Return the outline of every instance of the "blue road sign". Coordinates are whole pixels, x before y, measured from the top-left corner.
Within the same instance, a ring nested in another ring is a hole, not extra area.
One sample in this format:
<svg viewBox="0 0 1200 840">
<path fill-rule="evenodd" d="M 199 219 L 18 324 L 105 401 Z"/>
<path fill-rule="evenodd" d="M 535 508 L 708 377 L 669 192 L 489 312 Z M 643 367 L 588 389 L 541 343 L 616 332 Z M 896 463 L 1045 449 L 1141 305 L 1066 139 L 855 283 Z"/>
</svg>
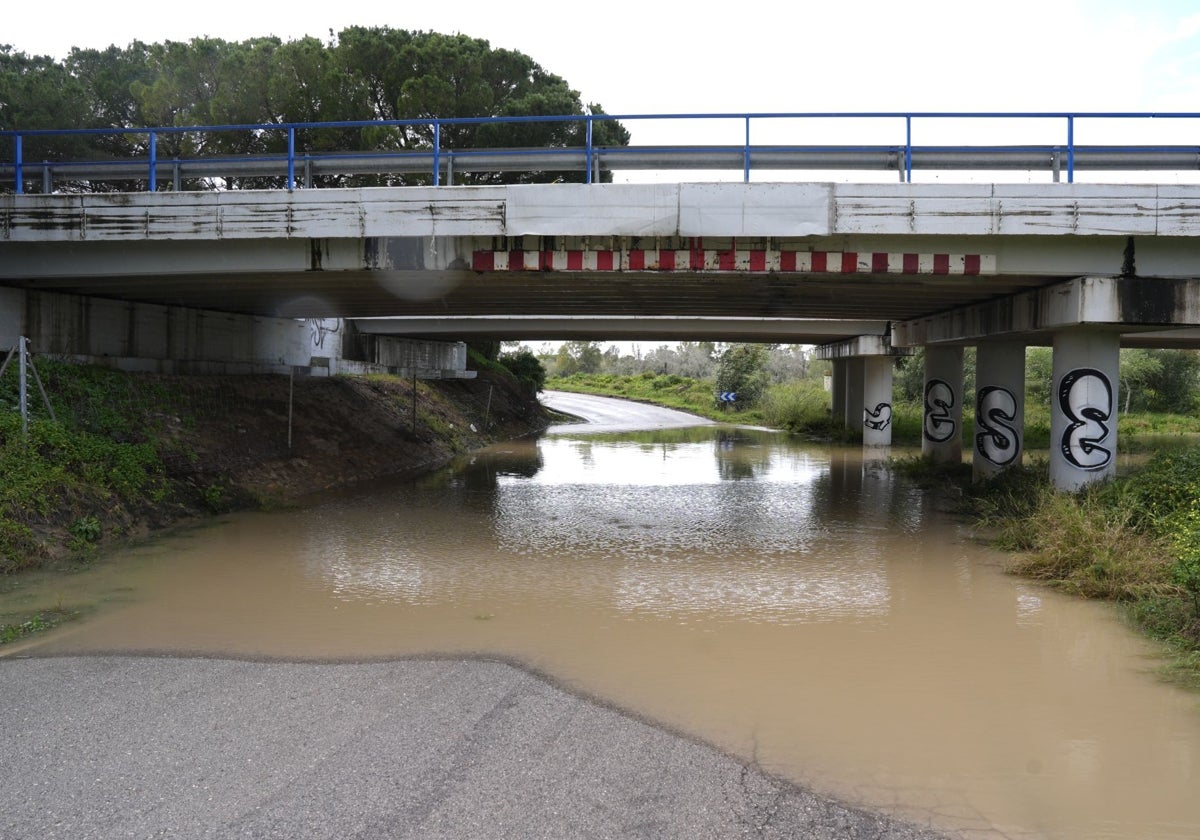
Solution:
<svg viewBox="0 0 1200 840">
<path fill-rule="evenodd" d="M 730 403 L 735 402 L 737 398 L 736 392 L 721 392 L 719 395 L 719 400 L 723 402 Z"/>
</svg>

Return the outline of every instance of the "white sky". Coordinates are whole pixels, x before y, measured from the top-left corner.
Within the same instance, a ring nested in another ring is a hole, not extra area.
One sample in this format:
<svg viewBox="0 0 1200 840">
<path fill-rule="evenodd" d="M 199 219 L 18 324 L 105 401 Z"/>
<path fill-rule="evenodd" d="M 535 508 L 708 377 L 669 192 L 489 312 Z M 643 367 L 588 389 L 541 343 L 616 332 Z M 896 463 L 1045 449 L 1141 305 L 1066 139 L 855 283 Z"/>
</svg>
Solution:
<svg viewBox="0 0 1200 840">
<path fill-rule="evenodd" d="M 386 25 L 394 28 L 459 32 L 524 52 L 612 114 L 645 113 L 854 110 L 1189 110 L 1200 107 L 1200 4 L 1193 0 L 942 0 L 794 2 L 748 0 L 678 4 L 609 0 L 595 4 L 540 0 L 529 2 L 377 2 L 373 0 L 330 0 L 290 5 L 224 0 L 179 3 L 127 0 L 115 5 L 78 0 L 12 4 L 4 12 L 0 41 L 26 53 L 63 57 L 72 46 L 101 48 L 133 41 L 185 40 L 202 34 L 231 40 L 273 34 L 288 40 L 308 34 L 323 39 L 347 25 Z"/>
</svg>

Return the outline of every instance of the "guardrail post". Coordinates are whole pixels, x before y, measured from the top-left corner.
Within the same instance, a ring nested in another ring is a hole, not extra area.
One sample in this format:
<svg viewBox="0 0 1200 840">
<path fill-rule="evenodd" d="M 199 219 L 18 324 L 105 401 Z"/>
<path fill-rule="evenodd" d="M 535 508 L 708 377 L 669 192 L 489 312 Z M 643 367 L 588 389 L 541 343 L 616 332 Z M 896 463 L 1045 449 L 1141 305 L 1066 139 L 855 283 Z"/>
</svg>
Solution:
<svg viewBox="0 0 1200 840">
<path fill-rule="evenodd" d="M 1067 115 L 1067 129 L 1068 135 L 1067 146 L 1067 179 L 1068 183 L 1073 183 L 1074 167 L 1074 115 Z"/>
<path fill-rule="evenodd" d="M 433 153 L 433 186 L 440 186 L 440 121 L 435 120 L 433 126 L 434 130 Z"/>
<path fill-rule="evenodd" d="M 586 143 L 586 179 L 585 183 L 589 184 L 593 183 L 592 173 L 593 159 L 593 117 L 589 114 L 586 119 L 585 131 Z"/>
<path fill-rule="evenodd" d="M 295 182 L 295 130 L 294 126 L 289 126 L 287 130 L 287 189 L 290 193 L 294 190 Z"/>
<path fill-rule="evenodd" d="M 149 134 L 149 169 L 148 190 L 153 193 L 157 188 L 157 137 L 156 132 L 152 131 Z"/>
<path fill-rule="evenodd" d="M 745 183 L 748 183 L 750 179 L 750 115 L 745 116 L 745 134 L 744 157 L 744 167 L 743 174 Z"/>
<path fill-rule="evenodd" d="M 15 186 L 15 194 L 23 194 L 23 137 L 18 133 L 15 137 L 14 164 Z"/>
<path fill-rule="evenodd" d="M 905 155 L 904 171 L 906 183 L 911 183 L 912 159 L 912 119 L 911 115 L 905 115 L 906 132 Z"/>
</svg>

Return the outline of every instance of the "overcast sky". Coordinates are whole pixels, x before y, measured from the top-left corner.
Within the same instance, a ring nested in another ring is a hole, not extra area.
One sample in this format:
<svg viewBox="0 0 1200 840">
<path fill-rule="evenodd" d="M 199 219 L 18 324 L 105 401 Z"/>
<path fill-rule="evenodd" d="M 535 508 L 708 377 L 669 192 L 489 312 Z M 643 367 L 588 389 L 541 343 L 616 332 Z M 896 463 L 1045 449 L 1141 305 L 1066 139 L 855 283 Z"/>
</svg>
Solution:
<svg viewBox="0 0 1200 840">
<path fill-rule="evenodd" d="M 310 35 L 324 39 L 347 25 L 386 25 L 395 28 L 459 32 L 526 53 L 611 113 L 860 110 L 1192 110 L 1200 104 L 1200 4 L 1193 0 L 937 0 L 809 2 L 793 0 L 673 3 L 615 0 L 598 3 L 549 2 L 332 0 L 288 5 L 227 0 L 163 4 L 160 0 L 124 0 L 117 4 L 63 0 L 52 3 L 11 3 L 4 13 L 0 41 L 27 53 L 64 57 L 70 48 L 186 39 L 203 35 L 235 40 L 271 34 L 287 39 Z"/>
</svg>

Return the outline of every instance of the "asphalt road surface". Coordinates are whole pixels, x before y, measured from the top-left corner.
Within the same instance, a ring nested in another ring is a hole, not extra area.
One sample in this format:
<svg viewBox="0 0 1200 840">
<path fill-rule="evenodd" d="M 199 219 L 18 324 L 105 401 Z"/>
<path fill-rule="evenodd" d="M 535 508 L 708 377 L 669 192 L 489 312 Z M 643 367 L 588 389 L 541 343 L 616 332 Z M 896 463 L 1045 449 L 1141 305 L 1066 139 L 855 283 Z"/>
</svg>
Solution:
<svg viewBox="0 0 1200 840">
<path fill-rule="evenodd" d="M 114 656 L 0 659 L 0 835 L 4 838 L 350 838 L 867 838 L 874 840 L 932 840 L 938 834 L 839 805 L 777 780 L 705 746 L 563 690 L 535 675 L 496 660 L 411 660 L 352 664 L 298 663 Z"/>
<path fill-rule="evenodd" d="M 706 425 L 713 425 L 713 421 L 699 416 L 667 408 L 626 400 L 565 392 L 545 391 L 539 395 L 540 402 L 551 409 L 588 420 L 587 425 L 569 424 L 553 426 L 547 431 L 552 434 L 563 430 L 572 433 L 609 432 L 671 428 L 681 428 Z"/>
</svg>

